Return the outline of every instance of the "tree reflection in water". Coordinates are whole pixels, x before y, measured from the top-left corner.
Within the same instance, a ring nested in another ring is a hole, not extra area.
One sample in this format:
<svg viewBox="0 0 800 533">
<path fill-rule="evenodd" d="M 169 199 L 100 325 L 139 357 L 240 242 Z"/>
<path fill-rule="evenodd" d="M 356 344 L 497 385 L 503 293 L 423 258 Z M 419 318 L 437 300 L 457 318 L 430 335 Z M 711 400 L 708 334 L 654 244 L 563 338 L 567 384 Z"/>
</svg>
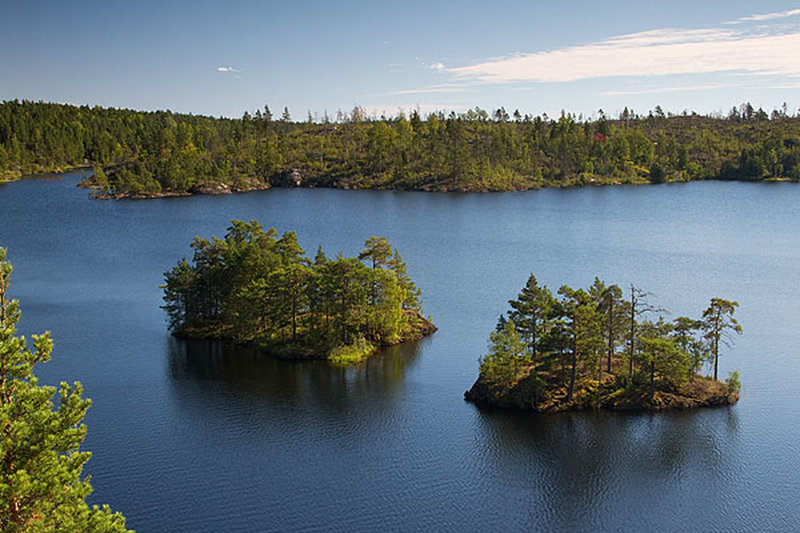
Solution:
<svg viewBox="0 0 800 533">
<path fill-rule="evenodd" d="M 614 524 L 642 525 L 644 519 L 666 530 L 694 528 L 699 524 L 691 522 L 693 516 L 709 516 L 708 510 L 712 500 L 723 496 L 725 484 L 735 483 L 738 466 L 730 461 L 732 447 L 737 447 L 738 420 L 735 408 L 711 408 L 692 412 L 633 413 L 592 412 L 537 415 L 482 409 L 479 413 L 481 430 L 476 433 L 473 452 L 481 457 L 483 475 L 495 476 L 523 490 L 516 495 L 527 494 L 528 501 L 518 502 L 530 509 L 529 516 L 542 530 L 567 530 L 593 527 L 614 529 Z M 665 510 L 662 501 L 681 501 L 680 513 L 674 505 Z M 640 502 L 639 506 L 631 507 L 631 502 Z"/>
<path fill-rule="evenodd" d="M 260 402 L 276 402 L 285 406 L 319 406 L 326 408 L 337 409 L 378 399 L 383 402 L 395 398 L 402 389 L 405 373 L 416 364 L 426 339 L 381 349 L 361 365 L 344 368 L 332 366 L 322 361 L 291 361 L 279 360 L 257 350 L 212 340 L 188 340 L 168 338 L 168 373 L 177 390 L 196 390 L 197 385 L 203 388 L 206 394 L 212 396 L 217 392 L 245 394 Z"/>
</svg>

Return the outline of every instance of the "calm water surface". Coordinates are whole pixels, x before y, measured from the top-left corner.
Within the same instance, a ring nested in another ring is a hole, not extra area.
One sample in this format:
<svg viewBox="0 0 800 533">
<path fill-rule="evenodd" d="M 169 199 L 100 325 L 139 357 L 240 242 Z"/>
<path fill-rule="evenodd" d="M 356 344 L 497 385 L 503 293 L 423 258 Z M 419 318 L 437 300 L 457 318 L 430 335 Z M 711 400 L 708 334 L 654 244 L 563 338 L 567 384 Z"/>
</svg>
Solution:
<svg viewBox="0 0 800 533">
<path fill-rule="evenodd" d="M 60 181 L 25 181 L 0 186 L 0 239 L 15 268 L 11 291 L 23 304 L 22 332 L 53 331 L 55 358 L 37 371 L 44 382 L 81 380 L 94 403 L 86 419 L 89 431 L 84 448 L 95 452 L 86 470 L 93 476 L 93 503 L 106 502 L 127 516 L 129 526 L 141 531 L 610 530 L 780 531 L 800 528 L 800 347 L 798 271 L 800 267 L 800 188 L 793 184 L 706 183 L 475 195 L 317 190 L 276 190 L 240 195 L 137 201 L 91 201 L 72 175 Z M 744 384 L 742 401 L 735 407 L 686 413 L 647 415 L 593 414 L 534 416 L 479 410 L 461 398 L 472 383 L 490 329 L 532 272 L 555 291 L 560 285 L 587 286 L 595 276 L 624 286 L 633 283 L 656 294 L 651 300 L 677 314 L 699 316 L 713 295 L 738 300 L 745 334 L 721 359 L 721 372 L 739 368 Z M 384 235 L 402 254 L 440 331 L 421 342 L 384 351 L 359 368 L 343 370 L 316 363 L 291 364 L 202 342 L 181 342 L 167 336 L 159 286 L 163 273 L 189 252 L 192 236 L 223 235 L 230 219 L 256 219 L 280 231 L 295 230 L 311 256 L 321 243 L 328 254 L 356 255 L 367 236 Z"/>
</svg>

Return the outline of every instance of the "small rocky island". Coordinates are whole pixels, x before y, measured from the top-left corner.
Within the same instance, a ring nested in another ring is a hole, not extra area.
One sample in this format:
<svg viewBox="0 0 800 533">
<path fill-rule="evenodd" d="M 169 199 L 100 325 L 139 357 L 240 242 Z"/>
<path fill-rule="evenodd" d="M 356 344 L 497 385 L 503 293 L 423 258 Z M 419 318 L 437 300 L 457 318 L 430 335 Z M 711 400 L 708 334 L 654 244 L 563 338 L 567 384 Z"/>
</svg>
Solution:
<svg viewBox="0 0 800 533">
<path fill-rule="evenodd" d="M 697 320 L 682 316 L 668 323 L 660 316 L 666 312 L 647 303 L 647 293 L 633 286 L 625 296 L 618 285 L 607 285 L 598 279 L 587 289 L 559 288 L 557 298 L 532 275 L 516 299 L 509 301 L 511 309 L 499 318 L 496 328 L 490 335 L 489 350 L 480 360 L 480 374 L 472 388 L 465 393 L 465 398 L 479 405 L 538 412 L 554 412 L 593 409 L 634 410 L 689 409 L 708 406 L 731 405 L 738 401 L 740 386 L 738 371 L 732 372 L 724 383 L 718 380 L 718 363 L 721 346 L 729 345 L 742 328 L 733 315 L 739 303 L 712 297 L 709 306 Z M 713 377 L 700 376 L 703 365 L 713 368 Z"/>
<path fill-rule="evenodd" d="M 280 235 L 272 228 L 265 231 L 258 222 L 233 220 L 224 239 L 213 238 L 209 240 L 197 237 L 191 245 L 194 252 L 191 264 L 184 258 L 171 270 L 165 273 L 164 298 L 170 330 L 177 337 L 227 340 L 256 347 L 276 357 L 290 359 L 325 359 L 335 364 L 348 365 L 363 361 L 378 348 L 419 339 L 437 330 L 431 321 L 422 315 L 420 291 L 408 275 L 406 265 L 398 252 L 382 237 L 370 237 L 358 257 L 350 258 L 339 255 L 334 259 L 328 258 L 320 247 L 313 259 L 307 259 L 294 231 Z"/>
</svg>

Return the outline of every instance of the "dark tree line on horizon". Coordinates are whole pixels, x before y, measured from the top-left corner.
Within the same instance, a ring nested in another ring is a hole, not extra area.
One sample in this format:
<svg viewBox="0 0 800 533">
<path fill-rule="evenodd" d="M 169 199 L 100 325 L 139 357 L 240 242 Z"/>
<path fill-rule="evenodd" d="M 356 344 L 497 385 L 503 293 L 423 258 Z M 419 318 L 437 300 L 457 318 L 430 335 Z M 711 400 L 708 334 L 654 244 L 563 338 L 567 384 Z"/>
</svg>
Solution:
<svg viewBox="0 0 800 533">
<path fill-rule="evenodd" d="M 238 119 L 218 118 L 161 111 L 151 112 L 13 100 L 0 103 L 0 176 L 10 177 L 80 166 L 94 166 L 95 176 L 89 182 L 101 192 L 114 195 L 152 195 L 198 191 L 218 185 L 235 191 L 286 185 L 421 190 L 496 191 L 585 184 L 681 181 L 712 179 L 760 180 L 774 178 L 800 180 L 800 115 L 791 115 L 784 106 L 769 113 L 745 103 L 722 118 L 692 113 L 666 114 L 659 107 L 643 116 L 627 109 L 613 119 L 600 112 L 598 119 L 586 120 L 565 113 L 558 118 L 507 112 L 503 107 L 491 112 L 477 108 L 464 112 L 370 118 L 359 107 L 332 120 L 294 122 L 287 108 L 276 118 L 268 107 Z"/>
</svg>

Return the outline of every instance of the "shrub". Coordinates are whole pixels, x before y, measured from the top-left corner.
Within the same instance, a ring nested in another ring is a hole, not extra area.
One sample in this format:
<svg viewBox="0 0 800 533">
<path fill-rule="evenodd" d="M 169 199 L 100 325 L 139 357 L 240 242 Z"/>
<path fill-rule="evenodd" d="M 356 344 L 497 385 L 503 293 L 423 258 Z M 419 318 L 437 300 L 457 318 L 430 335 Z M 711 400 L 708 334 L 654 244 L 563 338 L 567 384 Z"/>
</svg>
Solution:
<svg viewBox="0 0 800 533">
<path fill-rule="evenodd" d="M 736 369 L 735 371 L 730 372 L 728 377 L 725 382 L 729 393 L 733 393 L 738 394 L 741 388 L 740 375 Z"/>
</svg>

